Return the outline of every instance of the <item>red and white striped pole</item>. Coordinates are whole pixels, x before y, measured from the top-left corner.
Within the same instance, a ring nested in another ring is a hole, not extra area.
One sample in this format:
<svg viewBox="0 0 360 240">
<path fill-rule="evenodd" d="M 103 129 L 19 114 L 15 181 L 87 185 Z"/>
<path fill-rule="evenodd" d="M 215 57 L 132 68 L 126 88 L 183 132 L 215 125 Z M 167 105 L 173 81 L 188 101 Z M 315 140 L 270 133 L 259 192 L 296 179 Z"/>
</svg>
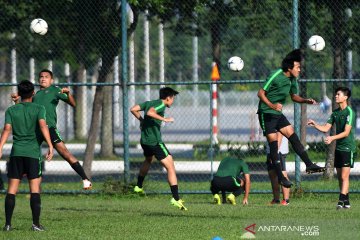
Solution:
<svg viewBox="0 0 360 240">
<path fill-rule="evenodd" d="M 217 90 L 217 84 L 212 84 L 212 143 L 217 144 L 219 143 L 218 138 L 218 118 L 217 101 L 218 97 Z M 212 65 L 212 70 L 211 79 L 212 81 L 216 81 L 220 80 L 220 77 L 218 68 L 216 63 L 214 61 Z"/>
</svg>

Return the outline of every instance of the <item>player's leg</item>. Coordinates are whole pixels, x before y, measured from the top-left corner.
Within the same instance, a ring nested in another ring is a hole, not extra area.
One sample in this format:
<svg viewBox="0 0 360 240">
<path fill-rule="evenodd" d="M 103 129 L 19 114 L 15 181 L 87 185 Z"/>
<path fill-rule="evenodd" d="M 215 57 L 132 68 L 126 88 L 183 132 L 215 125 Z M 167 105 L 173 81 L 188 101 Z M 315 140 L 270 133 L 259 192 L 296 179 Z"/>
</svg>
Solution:
<svg viewBox="0 0 360 240">
<path fill-rule="evenodd" d="M 284 178 L 282 174 L 280 162 L 278 154 L 278 125 L 282 115 L 259 113 L 259 122 L 264 134 L 264 136 L 266 136 L 270 151 L 270 158 L 272 163 L 275 167 L 276 173 L 278 177 L 278 183 L 286 187 L 291 187 L 292 183 L 285 178 Z"/>
<path fill-rule="evenodd" d="M 139 170 L 138 178 L 137 179 L 137 183 L 135 187 L 134 188 L 134 192 L 137 193 L 143 194 L 145 193 L 143 189 L 143 183 L 146 176 L 150 168 L 151 164 L 153 160 L 153 156 L 152 155 L 150 156 L 145 156 L 145 159 L 142 164 Z"/>
<path fill-rule="evenodd" d="M 50 137 L 54 147 L 61 157 L 68 162 L 75 172 L 80 176 L 83 181 L 83 189 L 85 190 L 89 190 L 92 188 L 92 184 L 90 180 L 87 176 L 83 168 L 77 159 L 71 154 L 62 140 L 62 139 L 59 132 L 56 128 L 52 127 L 49 128 Z"/>
<path fill-rule="evenodd" d="M 306 172 L 308 173 L 321 172 L 325 171 L 325 167 L 320 167 L 312 162 L 309 158 L 307 153 L 299 138 L 291 125 L 287 125 L 285 126 L 280 128 L 280 132 L 288 139 L 297 155 L 302 159 L 306 166 Z M 288 120 L 285 117 L 286 121 Z"/>
<path fill-rule="evenodd" d="M 16 193 L 17 193 L 22 177 L 24 173 L 24 162 L 21 157 L 10 157 L 10 161 L 8 163 L 8 171 L 7 175 L 8 179 L 8 185 L 7 194 L 5 198 L 5 225 L 3 228 L 4 231 L 11 231 L 12 229 L 11 222 L 13 213 L 15 206 Z"/>
<path fill-rule="evenodd" d="M 279 157 L 281 161 L 281 163 L 283 174 L 285 178 L 289 179 L 289 177 L 286 170 L 286 158 L 287 154 L 282 154 L 280 151 L 279 153 Z M 281 205 L 289 205 L 290 191 L 290 189 L 288 188 L 282 187 L 283 199 L 281 202 Z"/>
<path fill-rule="evenodd" d="M 154 146 L 147 145 L 143 144 L 141 144 L 141 146 L 143 150 L 143 154 L 145 158 L 139 170 L 139 173 L 137 179 L 137 183 L 135 187 L 134 186 L 134 191 L 135 193 L 144 194 L 143 185 L 144 180 L 150 168 L 151 164 L 153 160 L 153 156 L 155 155 L 155 151 L 156 147 Z"/>
<path fill-rule="evenodd" d="M 240 178 L 240 177 L 235 178 L 229 177 L 227 177 L 223 179 L 225 179 L 227 180 L 225 183 L 224 189 L 233 192 L 227 196 L 227 202 L 231 203 L 232 205 L 236 205 L 236 197 L 238 197 L 243 192 L 243 188 L 245 184 L 245 180 Z"/>
<path fill-rule="evenodd" d="M 283 176 L 282 172 L 282 168 L 281 163 L 278 152 L 278 148 L 277 133 L 273 133 L 266 135 L 269 144 L 270 150 L 270 158 L 273 165 L 278 178 L 278 183 L 285 187 L 289 188 L 293 185 L 292 184 L 288 179 Z"/>
<path fill-rule="evenodd" d="M 335 151 L 334 167 L 336 168 L 339 185 L 340 194 L 339 195 L 339 200 L 337 205 L 337 209 L 345 209 L 350 208 L 349 195 L 349 182 L 350 170 L 352 166 L 353 168 L 353 153 L 351 152 L 347 152 L 336 150 Z"/>
<path fill-rule="evenodd" d="M 64 143 L 65 142 L 59 142 L 55 144 L 54 143 L 54 147 L 62 158 L 66 160 L 77 174 L 80 176 L 83 181 L 83 189 L 85 190 L 89 190 L 92 188 L 92 184 L 88 177 L 87 176 L 83 168 L 79 162 L 69 151 L 66 147 Z"/>
<path fill-rule="evenodd" d="M 4 231 L 10 231 L 13 229 L 11 223 L 13 213 L 15 206 L 16 198 L 16 194 L 21 181 L 22 180 L 18 179 L 9 178 L 8 183 L 8 187 L 7 194 L 5 198 L 5 225 L 3 228 Z"/>
<path fill-rule="evenodd" d="M 337 169 L 337 173 L 339 184 L 340 189 L 339 200 L 337 208 L 350 208 L 350 203 L 348 198 L 349 188 L 349 183 L 350 167 L 344 167 L 340 168 L 335 168 Z M 347 207 L 344 206 L 347 205 Z"/>
<path fill-rule="evenodd" d="M 29 184 L 30 194 L 30 205 L 32 213 L 32 220 L 33 220 L 31 229 L 34 231 L 44 231 L 44 229 L 40 224 L 41 201 L 40 194 L 41 190 L 40 183 L 41 185 L 41 180 L 42 172 L 41 165 L 39 161 L 39 159 L 31 158 L 25 158 L 24 171 L 27 175 L 28 180 Z"/>
<path fill-rule="evenodd" d="M 280 186 L 278 182 L 276 171 L 274 169 L 270 169 L 268 172 L 269 177 L 271 182 L 273 197 L 271 204 L 279 204 L 280 202 Z"/>
<path fill-rule="evenodd" d="M 221 189 L 218 186 L 217 181 L 218 177 L 216 175 L 211 182 L 210 189 L 211 193 L 212 191 L 213 198 L 213 202 L 218 205 L 221 205 L 221 200 L 219 194 L 218 194 Z"/>
<path fill-rule="evenodd" d="M 273 198 L 270 204 L 279 204 L 280 202 L 280 187 L 278 182 L 277 175 L 275 170 L 275 166 L 271 163 L 270 155 L 268 153 L 266 162 L 268 173 L 268 174 L 271 184 L 273 196 Z"/>
<path fill-rule="evenodd" d="M 182 210 L 187 210 L 187 208 L 183 205 L 183 201 L 181 200 L 179 195 L 178 190 L 177 178 L 175 168 L 173 159 L 171 155 L 168 155 L 167 157 L 161 160 L 161 162 L 163 166 L 167 171 L 168 176 L 168 180 L 172 194 L 173 198 L 171 200 L 171 204 L 177 207 Z"/>
<path fill-rule="evenodd" d="M 40 224 L 41 202 L 40 191 L 41 178 L 36 178 L 32 179 L 29 179 L 30 197 L 30 205 L 32 213 L 32 219 L 33 221 L 32 226 L 32 230 L 35 231 L 44 231 L 44 227 Z"/>
<path fill-rule="evenodd" d="M 290 188 L 288 188 L 282 187 L 283 199 L 281 202 L 281 205 L 289 205 L 290 192 Z M 285 178 L 288 178 L 288 175 L 286 171 L 283 171 L 283 174 Z"/>
<path fill-rule="evenodd" d="M 172 195 L 172 198 L 170 202 L 173 206 L 177 207 L 182 210 L 187 210 L 187 208 L 183 205 L 184 201 L 180 198 L 178 190 L 178 186 L 177 179 L 174 162 L 172 156 L 166 147 L 164 143 L 160 143 L 157 145 L 152 147 L 152 150 L 156 159 L 160 161 L 162 165 L 166 170 L 167 171 L 168 183 L 169 183 Z"/>
</svg>

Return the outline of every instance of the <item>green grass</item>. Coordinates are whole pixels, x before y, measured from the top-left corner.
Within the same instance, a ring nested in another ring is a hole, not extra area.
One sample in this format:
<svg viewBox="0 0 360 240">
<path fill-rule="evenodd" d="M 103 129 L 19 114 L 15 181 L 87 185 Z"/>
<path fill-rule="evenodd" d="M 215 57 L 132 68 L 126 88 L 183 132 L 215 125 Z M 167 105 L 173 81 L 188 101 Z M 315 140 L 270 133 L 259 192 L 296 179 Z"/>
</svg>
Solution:
<svg viewBox="0 0 360 240">
<path fill-rule="evenodd" d="M 332 191 L 337 192 L 339 188 L 337 178 L 332 180 L 328 180 L 306 181 L 301 182 L 301 187 L 304 191 L 308 192 L 317 191 Z M 77 182 L 66 182 L 48 183 L 46 182 L 42 184 L 42 191 L 81 191 L 82 185 L 81 181 Z M 189 182 L 179 181 L 179 190 L 186 192 L 202 192 L 209 191 L 210 183 L 209 181 L 203 182 Z M 108 193 L 109 187 L 113 188 L 115 193 L 117 189 L 122 189 L 124 183 L 110 178 L 107 183 L 101 182 L 93 182 L 93 190 L 100 192 L 105 189 Z M 144 188 L 148 191 L 153 192 L 157 192 L 170 191 L 169 188 L 168 183 L 164 181 L 155 181 L 146 179 L 144 183 Z M 261 182 L 254 182 L 254 180 L 251 184 L 251 190 L 255 192 L 258 191 L 268 191 L 271 189 L 271 185 L 269 181 Z M 350 183 L 350 191 L 355 191 L 360 192 L 360 181 L 351 180 Z M 23 183 L 21 184 L 19 189 L 22 191 L 28 191 L 28 185 L 26 180 L 24 179 Z M 132 184 L 136 184 L 135 179 L 133 179 Z M 109 184 L 113 184 L 114 186 L 109 186 Z M 296 182 L 293 180 L 294 184 Z"/>
<path fill-rule="evenodd" d="M 12 232 L 1 233 L 3 239 L 177 239 L 181 240 L 194 239 L 211 239 L 217 235 L 224 239 L 239 239 L 245 232 L 244 228 L 255 223 L 256 239 L 304 239 L 299 231 L 259 231 L 259 227 L 272 226 L 298 227 L 303 226 L 307 227 L 314 226 L 318 227 L 321 235 L 309 239 L 359 239 L 360 215 L 360 195 L 356 194 L 351 195 L 352 208 L 348 210 L 336 211 L 335 207 L 337 200 L 337 194 L 309 194 L 299 198 L 292 198 L 290 206 L 271 206 L 267 204 L 271 199 L 270 195 L 253 194 L 250 197 L 248 206 L 224 204 L 220 206 L 211 204 L 212 196 L 208 194 L 200 195 L 186 195 L 182 196 L 189 211 L 181 211 L 169 205 L 170 195 L 152 195 L 144 197 L 132 195 L 42 195 L 42 208 L 41 221 L 48 231 L 34 233 L 30 231 L 31 215 L 29 204 L 29 195 L 19 194 L 16 200 L 16 206 L 13 218 L 13 226 L 17 229 Z M 0 195 L 0 201 L 4 202 L 4 195 Z"/>
</svg>

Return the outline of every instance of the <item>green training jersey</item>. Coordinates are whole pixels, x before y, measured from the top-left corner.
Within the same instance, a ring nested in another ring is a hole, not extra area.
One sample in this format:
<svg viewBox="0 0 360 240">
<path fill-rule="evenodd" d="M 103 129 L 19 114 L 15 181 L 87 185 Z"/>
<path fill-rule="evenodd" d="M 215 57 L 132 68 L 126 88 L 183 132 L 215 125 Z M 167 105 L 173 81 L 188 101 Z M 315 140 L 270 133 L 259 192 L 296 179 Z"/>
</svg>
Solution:
<svg viewBox="0 0 360 240">
<path fill-rule="evenodd" d="M 148 116 L 147 115 L 148 110 L 153 107 L 158 115 L 164 117 L 165 111 L 166 106 L 165 105 L 161 99 L 157 100 L 149 101 L 139 104 L 141 111 L 144 111 L 144 119 L 142 124 L 141 133 L 141 143 L 147 145 L 151 145 L 153 146 L 162 143 L 161 132 L 160 133 L 161 125 L 162 120 L 158 120 Z"/>
<path fill-rule="evenodd" d="M 240 159 L 233 157 L 226 157 L 221 161 L 216 174 L 214 175 L 220 177 L 225 177 L 230 176 L 235 178 L 236 177 L 241 175 L 242 174 L 250 174 L 248 166 L 242 159 Z"/>
<path fill-rule="evenodd" d="M 10 156 L 16 156 L 29 157 L 38 159 L 41 155 L 40 147 L 42 140 L 41 136 L 41 132 L 39 128 L 39 120 L 42 119 L 46 120 L 46 111 L 44 107 L 38 104 L 29 102 L 22 102 L 12 106 L 7 109 L 5 115 L 5 124 L 10 124 L 12 127 L 13 140 L 13 144 Z"/>
<path fill-rule="evenodd" d="M 327 122 L 328 123 L 336 126 L 336 135 L 341 133 L 345 131 L 345 126 L 348 125 L 352 126 L 350 133 L 347 137 L 340 139 L 336 140 L 336 150 L 350 152 L 350 151 L 355 152 L 356 152 L 355 136 L 355 131 L 356 127 L 355 125 L 356 119 L 355 112 L 350 108 L 352 107 L 348 106 L 346 108 L 342 110 L 339 108 L 335 109 L 329 118 Z"/>
<path fill-rule="evenodd" d="M 276 103 L 280 103 L 284 105 L 289 94 L 298 94 L 298 88 L 297 79 L 292 77 L 287 77 L 281 69 L 277 70 L 272 72 L 266 80 L 262 88 L 266 92 L 266 96 L 270 102 L 274 104 Z M 270 107 L 260 100 L 258 106 L 258 113 L 282 114 L 281 112 L 275 110 L 270 108 Z"/>
<path fill-rule="evenodd" d="M 64 93 L 61 93 L 61 88 L 51 85 L 50 87 L 37 91 L 33 99 L 33 102 L 44 106 L 46 110 L 47 125 L 50 127 L 56 127 L 57 121 L 57 117 L 56 108 L 60 100 L 64 101 L 68 101 L 68 95 Z"/>
</svg>

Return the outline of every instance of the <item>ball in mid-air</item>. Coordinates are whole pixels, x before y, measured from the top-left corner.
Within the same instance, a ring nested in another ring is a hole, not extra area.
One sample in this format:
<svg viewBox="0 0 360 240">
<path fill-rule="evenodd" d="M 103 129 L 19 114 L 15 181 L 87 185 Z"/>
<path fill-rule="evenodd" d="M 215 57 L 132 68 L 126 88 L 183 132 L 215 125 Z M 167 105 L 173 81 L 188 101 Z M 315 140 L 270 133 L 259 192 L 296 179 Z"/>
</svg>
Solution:
<svg viewBox="0 0 360 240">
<path fill-rule="evenodd" d="M 308 47 L 314 51 L 320 51 L 324 49 L 325 47 L 325 42 L 323 38 L 321 36 L 317 35 L 314 35 L 310 37 L 308 41 Z"/>
<path fill-rule="evenodd" d="M 45 35 L 47 33 L 48 29 L 48 25 L 46 21 L 40 18 L 36 18 L 38 19 L 35 19 L 31 22 L 30 27 L 31 32 L 36 33 L 41 35 Z"/>
<path fill-rule="evenodd" d="M 244 62 L 241 58 L 237 56 L 234 56 L 229 59 L 227 65 L 228 63 L 228 68 L 233 71 L 236 71 L 237 72 L 242 70 L 244 66 Z"/>
</svg>

